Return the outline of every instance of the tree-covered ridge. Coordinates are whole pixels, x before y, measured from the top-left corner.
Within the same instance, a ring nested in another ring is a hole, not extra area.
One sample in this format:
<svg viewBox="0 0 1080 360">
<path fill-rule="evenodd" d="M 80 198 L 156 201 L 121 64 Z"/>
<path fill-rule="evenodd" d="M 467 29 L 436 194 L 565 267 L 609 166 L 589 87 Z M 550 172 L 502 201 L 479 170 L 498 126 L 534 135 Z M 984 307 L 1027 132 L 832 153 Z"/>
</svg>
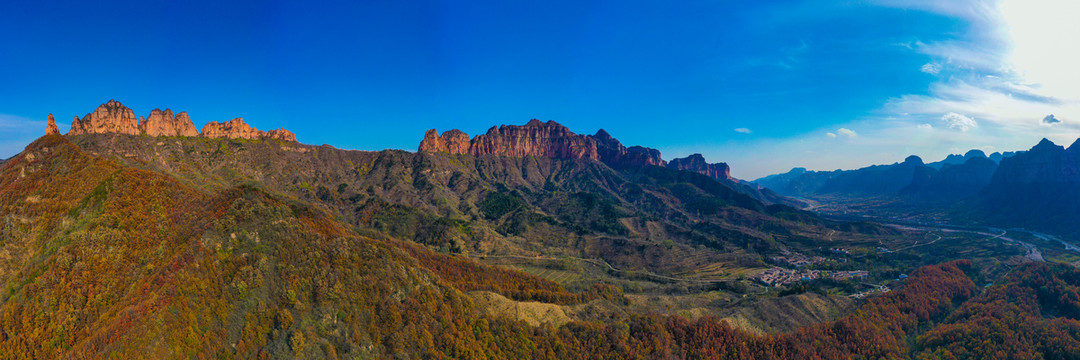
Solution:
<svg viewBox="0 0 1080 360">
<path fill-rule="evenodd" d="M 1016 269 L 1000 284 L 991 286 L 980 296 L 966 303 L 946 319 L 945 323 L 918 337 L 917 345 L 922 349 L 918 357 L 924 359 L 1074 359 L 1080 357 L 1080 270 L 1073 266 L 1058 264 L 1032 263 Z"/>
</svg>

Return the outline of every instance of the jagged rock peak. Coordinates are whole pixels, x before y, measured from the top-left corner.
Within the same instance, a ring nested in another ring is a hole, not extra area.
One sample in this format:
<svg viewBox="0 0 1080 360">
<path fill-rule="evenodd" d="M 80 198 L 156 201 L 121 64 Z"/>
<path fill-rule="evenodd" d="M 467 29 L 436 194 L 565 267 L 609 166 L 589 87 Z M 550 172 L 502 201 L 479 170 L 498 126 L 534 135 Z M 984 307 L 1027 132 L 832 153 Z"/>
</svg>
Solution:
<svg viewBox="0 0 1080 360">
<path fill-rule="evenodd" d="M 270 139 L 274 139 L 293 142 L 297 142 L 295 134 L 290 131 L 283 128 L 278 129 L 266 131 L 265 138 Z"/>
<path fill-rule="evenodd" d="M 86 115 L 80 120 L 77 116 L 72 124 L 68 134 L 73 135 L 101 133 L 115 133 L 133 135 L 138 135 L 142 132 L 139 129 L 139 121 L 135 116 L 133 111 L 115 100 L 111 100 L 106 103 L 101 105 L 93 112 Z"/>
<path fill-rule="evenodd" d="M 454 129 L 446 132 L 441 137 L 435 128 L 426 132 L 424 139 L 420 144 L 419 149 L 420 152 L 446 152 L 454 154 L 468 154 L 471 145 L 471 141 L 468 135 L 460 130 Z"/>
<path fill-rule="evenodd" d="M 241 118 L 235 118 L 226 122 L 212 122 L 208 123 L 203 127 L 201 136 L 210 138 L 249 139 L 273 139 L 296 142 L 295 134 L 282 128 L 265 132 L 259 130 L 250 126 Z"/>
<path fill-rule="evenodd" d="M 686 157 L 674 159 L 667 163 L 667 167 L 679 170 L 695 172 L 709 176 L 719 180 L 733 180 L 730 175 L 730 167 L 725 163 L 719 163 L 709 164 L 701 154 L 692 154 Z"/>
<path fill-rule="evenodd" d="M 203 128 L 201 133 L 203 137 L 214 138 L 231 138 L 258 139 L 262 138 L 264 134 L 255 128 L 250 126 L 244 122 L 243 118 L 235 118 L 225 122 L 217 122 L 213 121 L 206 124 Z"/>
<path fill-rule="evenodd" d="M 81 118 L 75 115 L 68 135 L 75 135 L 101 133 L 112 133 L 132 135 L 145 134 L 149 136 L 179 136 L 192 137 L 196 136 L 255 139 L 273 139 L 296 142 L 295 134 L 282 128 L 266 132 L 260 131 L 246 124 L 241 117 L 222 123 L 212 122 L 205 125 L 201 135 L 186 111 L 174 114 L 171 109 L 154 108 L 148 116 L 135 118 L 134 111 L 113 99 L 101 105 L 93 112 Z M 53 130 L 49 126 L 47 133 Z"/>
<path fill-rule="evenodd" d="M 600 129 L 596 134 L 588 137 L 596 142 L 598 153 L 601 161 L 611 166 L 642 166 L 646 165 L 665 166 L 666 162 L 661 157 L 659 150 L 638 146 L 626 147 L 604 130 Z"/>
<path fill-rule="evenodd" d="M 1028 151 L 1034 152 L 1041 151 L 1045 151 L 1057 149 L 1065 149 L 1061 146 L 1057 145 L 1048 139 L 1044 137 L 1040 142 Z"/>
<path fill-rule="evenodd" d="M 599 129 L 595 135 L 593 135 L 593 137 L 601 140 L 610 140 L 614 138 L 607 132 L 603 129 Z"/>
<path fill-rule="evenodd" d="M 47 124 L 46 135 L 60 135 L 59 129 L 55 123 L 55 120 L 53 114 L 49 113 L 47 119 Z"/>
<path fill-rule="evenodd" d="M 612 166 L 622 166 L 665 165 L 658 150 L 637 146 L 627 148 L 601 128 L 595 135 L 578 135 L 559 123 L 552 120 L 545 122 L 533 118 L 524 125 L 503 125 L 490 127 L 486 133 L 470 139 L 467 134 L 456 129 L 448 131 L 440 135 L 436 129 L 428 130 L 418 148 L 419 152 L 445 152 L 454 154 L 497 155 L 521 157 L 530 156 L 554 158 L 589 159 L 598 160 Z"/>
<path fill-rule="evenodd" d="M 564 126 L 554 121 L 542 122 L 536 119 L 532 119 L 524 126 L 506 125 L 491 128 L 487 133 L 476 137 L 470 143 L 470 153 L 474 155 L 500 155 L 520 157 L 530 156 L 554 158 L 573 158 L 600 159 L 597 150 L 596 142 L 589 137 L 577 135 Z"/>
<path fill-rule="evenodd" d="M 189 137 L 198 136 L 199 133 L 194 124 L 185 112 L 174 115 L 171 109 L 166 109 L 163 111 L 159 109 L 154 109 L 146 119 L 140 123 L 140 128 L 141 132 L 149 136 L 185 136 Z"/>
</svg>

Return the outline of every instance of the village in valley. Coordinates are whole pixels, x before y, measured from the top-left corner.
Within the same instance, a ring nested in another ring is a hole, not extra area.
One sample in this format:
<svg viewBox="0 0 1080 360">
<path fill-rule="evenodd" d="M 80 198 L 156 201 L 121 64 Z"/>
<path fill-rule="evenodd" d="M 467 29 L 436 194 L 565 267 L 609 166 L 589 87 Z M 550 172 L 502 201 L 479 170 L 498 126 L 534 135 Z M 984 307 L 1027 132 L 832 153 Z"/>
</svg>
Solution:
<svg viewBox="0 0 1080 360">
<path fill-rule="evenodd" d="M 831 271 L 803 269 L 808 266 L 820 263 L 830 259 L 820 256 L 808 256 L 801 253 L 789 251 L 785 249 L 781 255 L 774 256 L 767 258 L 770 262 L 776 265 L 756 275 L 753 279 L 768 286 L 781 286 L 803 281 L 812 281 L 820 279 L 829 279 L 837 281 L 866 278 L 870 273 L 865 270 Z M 842 254 L 850 254 L 849 250 L 841 248 L 830 249 L 831 252 Z M 846 262 L 846 258 L 840 258 L 840 262 Z"/>
</svg>

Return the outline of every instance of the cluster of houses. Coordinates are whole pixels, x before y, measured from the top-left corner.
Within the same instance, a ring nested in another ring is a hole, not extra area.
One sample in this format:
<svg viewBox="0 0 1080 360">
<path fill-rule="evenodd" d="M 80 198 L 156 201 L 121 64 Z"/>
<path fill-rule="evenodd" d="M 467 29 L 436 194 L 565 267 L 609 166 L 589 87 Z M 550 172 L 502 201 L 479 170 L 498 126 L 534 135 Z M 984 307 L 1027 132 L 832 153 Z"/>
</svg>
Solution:
<svg viewBox="0 0 1080 360">
<path fill-rule="evenodd" d="M 769 286 L 776 286 L 785 285 L 801 281 L 810 281 L 820 279 L 831 279 L 839 281 L 864 278 L 869 275 L 868 271 L 863 270 L 845 271 L 802 270 L 789 269 L 778 267 L 772 267 L 755 276 L 755 280 Z"/>
</svg>

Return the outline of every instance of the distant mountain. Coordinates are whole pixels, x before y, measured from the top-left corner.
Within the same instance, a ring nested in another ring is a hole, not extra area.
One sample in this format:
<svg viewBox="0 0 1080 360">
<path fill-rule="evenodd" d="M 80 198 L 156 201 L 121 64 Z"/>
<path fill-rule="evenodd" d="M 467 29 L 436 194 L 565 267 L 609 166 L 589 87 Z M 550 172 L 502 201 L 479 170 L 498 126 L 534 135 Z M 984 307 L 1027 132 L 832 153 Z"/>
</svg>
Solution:
<svg viewBox="0 0 1080 360">
<path fill-rule="evenodd" d="M 928 166 L 939 170 L 946 165 L 958 165 L 966 163 L 969 160 L 973 158 L 988 158 L 984 151 L 977 149 L 972 149 L 963 155 L 955 154 L 950 154 L 943 160 L 926 164 Z M 997 152 L 993 154 L 999 159 L 1006 155 Z M 991 159 L 995 163 L 1000 161 Z"/>
<path fill-rule="evenodd" d="M 1047 139 L 1043 140 L 1028 151 L 1003 160 L 990 182 L 983 190 L 957 207 L 957 212 L 968 216 L 974 221 L 996 223 L 1074 236 L 1080 234 L 1080 225 L 1076 221 L 1080 216 L 1080 138 L 1067 148 L 1055 144 Z"/>
<path fill-rule="evenodd" d="M 975 194 L 989 184 L 999 165 L 986 157 L 974 156 L 959 164 L 945 163 L 938 171 L 928 167 L 921 169 L 919 174 L 913 178 L 912 183 L 900 190 L 899 194 L 917 197 L 923 200 L 955 200 Z"/>
<path fill-rule="evenodd" d="M 1015 156 L 1015 152 L 995 153 L 988 157 L 982 150 L 970 150 L 963 155 L 953 154 L 940 161 L 926 164 L 917 156 L 910 156 L 903 162 L 887 165 L 876 165 L 854 170 L 808 171 L 804 168 L 795 168 L 787 173 L 767 176 L 754 181 L 758 184 L 786 196 L 842 195 L 851 197 L 908 196 L 920 200 L 955 200 L 976 193 L 988 184 L 997 167 L 995 160 Z"/>
</svg>

